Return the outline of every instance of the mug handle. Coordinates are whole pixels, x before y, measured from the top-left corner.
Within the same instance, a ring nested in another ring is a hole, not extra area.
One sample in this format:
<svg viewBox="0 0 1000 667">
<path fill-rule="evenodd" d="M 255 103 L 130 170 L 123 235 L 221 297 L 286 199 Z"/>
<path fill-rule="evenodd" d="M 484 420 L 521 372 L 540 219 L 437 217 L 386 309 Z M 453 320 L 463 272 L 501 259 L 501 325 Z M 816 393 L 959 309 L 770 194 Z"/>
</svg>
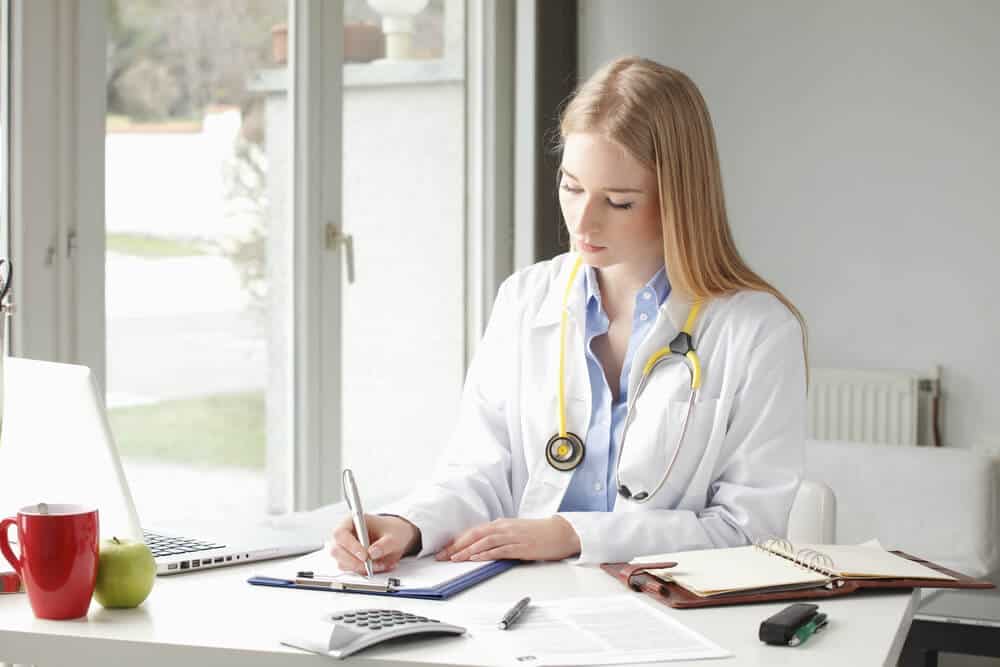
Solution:
<svg viewBox="0 0 1000 667">
<path fill-rule="evenodd" d="M 19 563 L 19 559 L 15 558 L 8 539 L 8 528 L 13 525 L 16 526 L 18 520 L 14 518 L 7 518 L 0 521 L 0 551 L 15 570 L 20 577 L 21 573 L 21 568 Z"/>
</svg>

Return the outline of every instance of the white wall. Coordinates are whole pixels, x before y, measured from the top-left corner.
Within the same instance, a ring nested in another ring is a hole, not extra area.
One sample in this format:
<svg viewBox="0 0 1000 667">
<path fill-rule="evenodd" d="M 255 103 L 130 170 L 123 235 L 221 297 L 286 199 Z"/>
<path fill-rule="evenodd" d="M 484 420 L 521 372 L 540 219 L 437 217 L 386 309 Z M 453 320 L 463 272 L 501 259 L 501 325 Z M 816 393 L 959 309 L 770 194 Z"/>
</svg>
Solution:
<svg viewBox="0 0 1000 667">
<path fill-rule="evenodd" d="M 731 224 L 746 259 L 801 307 L 810 328 L 810 363 L 819 366 L 921 369 L 933 363 L 942 364 L 943 401 L 942 434 L 945 444 L 1000 453 L 1000 308 L 997 297 L 1000 270 L 1000 3 L 988 1 L 920 2 L 852 0 L 838 3 L 580 0 L 580 71 L 583 78 L 615 56 L 634 53 L 686 71 L 701 88 L 715 122 Z"/>
</svg>

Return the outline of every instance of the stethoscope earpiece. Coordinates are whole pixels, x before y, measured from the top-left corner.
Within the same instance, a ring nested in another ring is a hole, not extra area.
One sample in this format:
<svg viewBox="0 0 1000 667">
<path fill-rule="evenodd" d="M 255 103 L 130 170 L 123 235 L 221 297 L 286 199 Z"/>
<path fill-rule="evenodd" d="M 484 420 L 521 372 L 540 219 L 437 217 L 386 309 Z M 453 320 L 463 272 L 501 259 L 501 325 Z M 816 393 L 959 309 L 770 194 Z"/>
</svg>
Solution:
<svg viewBox="0 0 1000 667">
<path fill-rule="evenodd" d="M 632 500 L 637 502 L 641 502 L 648 498 L 649 494 L 644 491 L 638 493 L 633 496 L 627 485 L 621 484 L 618 488 L 618 492 L 623 498 Z"/>
</svg>

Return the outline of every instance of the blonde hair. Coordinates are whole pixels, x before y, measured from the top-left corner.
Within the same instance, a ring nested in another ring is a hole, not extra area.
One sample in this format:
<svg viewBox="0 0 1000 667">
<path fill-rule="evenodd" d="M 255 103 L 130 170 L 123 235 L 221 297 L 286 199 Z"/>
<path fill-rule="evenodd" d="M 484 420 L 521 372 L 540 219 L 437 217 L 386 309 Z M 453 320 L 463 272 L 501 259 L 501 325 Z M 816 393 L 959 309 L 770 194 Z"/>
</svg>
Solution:
<svg viewBox="0 0 1000 667">
<path fill-rule="evenodd" d="M 804 354 L 806 350 L 806 326 L 801 313 L 782 293 L 752 270 L 738 253 L 728 222 L 714 132 L 706 103 L 695 84 L 682 72 L 641 57 L 623 57 L 608 63 L 578 87 L 560 114 L 559 151 L 568 135 L 575 132 L 597 133 L 620 144 L 637 160 L 656 174 L 663 236 L 664 258 L 670 284 L 693 300 L 705 300 L 743 290 L 757 290 L 772 294 L 794 314 L 802 328 Z"/>
</svg>

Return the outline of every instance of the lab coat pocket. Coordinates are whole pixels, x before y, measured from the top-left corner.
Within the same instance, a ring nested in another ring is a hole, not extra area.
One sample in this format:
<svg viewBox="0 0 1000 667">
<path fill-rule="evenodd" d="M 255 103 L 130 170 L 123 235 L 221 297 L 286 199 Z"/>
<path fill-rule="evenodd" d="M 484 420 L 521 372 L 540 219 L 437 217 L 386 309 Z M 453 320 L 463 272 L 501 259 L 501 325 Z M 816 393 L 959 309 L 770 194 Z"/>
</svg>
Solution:
<svg viewBox="0 0 1000 667">
<path fill-rule="evenodd" d="M 668 508 L 675 507 L 687 490 L 701 462 L 713 436 L 717 399 L 697 400 L 692 404 L 685 429 L 684 422 L 689 403 L 686 399 L 661 402 L 658 419 L 652 418 L 650 406 L 646 408 L 646 414 L 637 413 L 626 438 L 621 460 L 621 480 L 634 495 L 644 491 L 655 495 L 649 504 L 655 507 Z M 663 484 L 656 492 L 662 480 Z"/>
</svg>

